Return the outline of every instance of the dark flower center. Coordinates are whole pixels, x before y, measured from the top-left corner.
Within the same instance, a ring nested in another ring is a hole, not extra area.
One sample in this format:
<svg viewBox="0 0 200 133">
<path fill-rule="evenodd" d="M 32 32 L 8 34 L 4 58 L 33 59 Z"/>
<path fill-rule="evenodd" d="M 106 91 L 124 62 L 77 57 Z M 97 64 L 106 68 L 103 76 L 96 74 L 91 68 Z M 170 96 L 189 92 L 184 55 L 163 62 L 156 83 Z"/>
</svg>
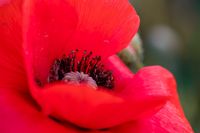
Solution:
<svg viewBox="0 0 200 133">
<path fill-rule="evenodd" d="M 77 55 L 79 51 L 75 50 L 76 51 L 72 51 L 67 55 L 63 55 L 63 57 L 59 59 L 55 59 L 51 67 L 48 78 L 48 82 L 51 83 L 57 81 L 63 81 L 70 84 L 80 84 L 84 83 L 94 88 L 97 88 L 97 86 L 106 87 L 104 88 L 112 89 L 114 86 L 114 79 L 111 71 L 107 70 L 105 70 L 104 66 L 101 62 L 101 57 L 99 56 L 92 56 L 92 52 L 87 53 L 85 50 L 79 59 Z"/>
</svg>

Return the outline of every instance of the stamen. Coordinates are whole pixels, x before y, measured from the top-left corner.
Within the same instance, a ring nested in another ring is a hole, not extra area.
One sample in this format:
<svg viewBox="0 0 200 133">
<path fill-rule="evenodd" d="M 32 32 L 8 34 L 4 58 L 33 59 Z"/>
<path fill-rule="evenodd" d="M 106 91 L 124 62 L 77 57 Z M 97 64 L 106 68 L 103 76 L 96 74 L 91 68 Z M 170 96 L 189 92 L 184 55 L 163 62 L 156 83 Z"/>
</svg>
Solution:
<svg viewBox="0 0 200 133">
<path fill-rule="evenodd" d="M 105 71 L 104 66 L 101 62 L 101 58 L 100 56 L 96 56 L 92 57 L 92 52 L 87 53 L 85 50 L 81 58 L 77 58 L 77 53 L 80 51 L 76 50 L 75 51 L 71 51 L 67 56 L 65 55 L 60 59 L 56 59 L 53 64 L 51 68 L 49 73 L 48 80 L 49 83 L 54 82 L 59 80 L 63 80 L 66 82 L 71 84 L 72 83 L 76 84 L 77 83 L 85 83 L 89 84 L 94 88 L 98 87 L 96 86 L 101 86 L 106 88 L 111 89 L 114 87 L 114 79 L 111 71 L 106 70 Z"/>
<path fill-rule="evenodd" d="M 95 80 L 91 79 L 93 78 L 88 76 L 90 75 L 84 74 L 82 71 L 81 73 L 77 72 L 72 72 L 65 74 L 65 75 L 63 79 L 63 81 L 69 84 L 74 84 L 76 85 L 85 84 L 95 89 L 97 89 L 97 85 Z"/>
</svg>

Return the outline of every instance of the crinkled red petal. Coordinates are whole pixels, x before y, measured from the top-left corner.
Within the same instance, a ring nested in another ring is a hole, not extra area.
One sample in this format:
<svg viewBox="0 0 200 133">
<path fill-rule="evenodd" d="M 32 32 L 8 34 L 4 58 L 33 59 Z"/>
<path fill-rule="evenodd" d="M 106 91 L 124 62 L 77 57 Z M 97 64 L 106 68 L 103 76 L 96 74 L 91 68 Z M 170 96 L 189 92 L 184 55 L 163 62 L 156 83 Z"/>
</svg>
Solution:
<svg viewBox="0 0 200 133">
<path fill-rule="evenodd" d="M 189 123 L 185 117 L 182 111 L 176 105 L 171 102 L 168 102 L 160 111 L 151 117 L 143 119 L 130 123 L 125 124 L 121 126 L 114 128 L 111 131 L 115 133 L 122 133 L 119 131 L 123 131 L 123 133 L 146 133 L 150 132 L 159 133 L 193 133 L 193 131 Z"/>
<path fill-rule="evenodd" d="M 161 75 L 160 76 L 160 72 L 164 74 L 169 72 L 167 70 L 159 66 L 145 67 L 141 69 L 134 75 L 130 72 L 130 71 L 121 61 L 117 56 L 111 56 L 105 64 L 108 69 L 112 70 L 116 83 L 114 90 L 116 90 L 119 97 L 123 97 L 122 98 L 134 103 L 140 103 L 134 108 L 142 110 L 144 111 L 137 115 L 138 118 L 145 117 L 150 114 L 154 113 L 162 107 L 163 105 L 169 98 L 172 95 L 168 90 L 169 85 L 167 79 L 171 82 L 170 84 L 174 83 L 173 78 L 174 77 L 165 77 Z"/>
<path fill-rule="evenodd" d="M 161 98 L 160 101 L 163 97 L 165 100 L 165 98 L 173 95 L 174 94 L 170 92 L 169 89 L 172 85 L 175 85 L 175 81 L 173 76 L 169 74 L 169 72 L 165 69 L 159 66 L 150 66 L 148 67 L 144 67 L 139 70 L 134 76 L 131 83 L 127 84 L 125 88 L 125 89 L 122 90 L 121 95 L 125 95 L 123 96 L 128 97 L 131 99 L 144 99 L 151 97 L 157 97 L 158 99 Z M 148 99 L 150 100 L 152 98 Z M 158 101 L 159 103 L 159 100 Z"/>
<path fill-rule="evenodd" d="M 141 84 L 143 83 L 138 81 L 138 85 L 136 86 L 146 86 L 146 91 L 144 88 L 144 92 L 150 91 L 146 94 L 149 95 L 160 94 L 159 90 L 164 90 L 169 92 L 171 97 L 170 98 L 166 104 L 155 114 L 151 116 L 147 117 L 143 117 L 143 118 L 123 125 L 116 128 L 113 128 L 113 132 L 116 133 L 120 133 L 120 131 L 123 131 L 123 133 L 146 133 L 150 132 L 159 133 L 193 133 L 193 131 L 190 125 L 185 116 L 180 104 L 177 91 L 176 88 L 176 83 L 174 78 L 172 74 L 166 70 L 160 67 L 147 67 L 143 69 L 138 74 L 138 78 L 142 79 L 146 79 L 145 84 Z M 153 86 L 158 89 L 152 89 Z M 158 76 L 157 78 L 154 76 Z M 141 91 L 136 91 L 139 92 Z"/>
</svg>

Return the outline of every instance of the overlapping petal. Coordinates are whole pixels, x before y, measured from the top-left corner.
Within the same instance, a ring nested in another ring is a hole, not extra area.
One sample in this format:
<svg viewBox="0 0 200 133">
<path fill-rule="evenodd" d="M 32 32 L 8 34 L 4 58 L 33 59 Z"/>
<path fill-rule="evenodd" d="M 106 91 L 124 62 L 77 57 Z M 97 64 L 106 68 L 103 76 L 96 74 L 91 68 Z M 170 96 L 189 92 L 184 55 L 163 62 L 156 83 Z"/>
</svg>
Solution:
<svg viewBox="0 0 200 133">
<path fill-rule="evenodd" d="M 37 0 L 33 2 L 29 1 L 25 2 L 24 11 L 25 16 L 24 17 L 24 48 L 26 55 L 25 55 L 28 77 L 29 77 L 30 89 L 33 96 L 43 108 L 43 102 L 52 106 L 54 112 L 56 108 L 57 110 L 56 114 L 61 114 L 64 118 L 80 126 L 90 128 L 105 128 L 120 124 L 127 121 L 138 114 L 141 110 L 130 109 L 130 103 L 125 101 L 119 97 L 113 96 L 107 92 L 95 91 L 88 88 L 64 85 L 58 85 L 50 87 L 46 87 L 42 88 L 47 92 L 40 91 L 35 82 L 37 78 L 44 83 L 47 78 L 50 62 L 54 60 L 52 59 L 60 56 L 60 54 L 64 54 L 67 50 L 82 49 L 94 52 L 96 54 L 98 53 L 105 57 L 119 50 L 127 45 L 138 28 L 139 22 L 138 16 L 128 1 L 98 1 L 99 4 L 95 8 L 93 7 L 97 1 L 68 1 L 60 0 L 56 1 L 54 0 L 50 2 L 46 0 L 41 1 Z M 85 102 L 85 114 L 82 115 L 83 119 L 77 117 L 77 112 L 83 108 L 83 102 Z M 55 105 L 52 104 L 52 100 L 48 97 L 53 95 L 59 100 L 55 100 Z M 123 110 L 112 114 L 112 112 L 121 108 L 123 106 L 124 106 Z M 99 49 L 103 48 L 109 51 L 100 53 Z M 75 105 L 71 103 L 76 99 L 80 102 Z M 104 9 L 108 11 L 103 15 L 99 13 Z M 110 44 L 104 44 L 104 41 L 110 41 Z M 67 32 L 71 36 L 65 36 Z M 63 99 L 63 95 L 69 95 Z M 78 23 L 77 23 L 76 14 L 78 17 Z M 115 117 L 119 118 L 116 122 Z M 74 23 L 68 23 L 69 20 Z M 61 107 L 62 104 L 66 106 Z M 73 37 L 70 40 L 69 37 Z M 95 46 L 91 43 L 95 43 Z M 93 10 L 93 12 L 89 11 Z"/>
<path fill-rule="evenodd" d="M 163 77 L 159 75 L 161 72 L 166 73 L 167 70 L 158 66 L 150 67 L 145 67 L 140 70 L 134 75 L 130 71 L 121 61 L 116 55 L 110 57 L 106 63 L 105 63 L 107 68 L 111 69 L 115 78 L 116 84 L 115 82 L 116 86 L 114 89 L 117 91 L 118 95 L 124 99 L 128 100 L 130 102 L 137 102 L 138 105 L 136 107 L 141 110 L 142 108 L 146 111 L 142 113 L 139 115 L 138 113 L 137 117 L 140 117 L 149 113 L 153 113 L 161 107 L 162 107 L 164 103 L 168 100 L 171 95 L 171 94 L 168 90 L 168 82 L 166 82 L 166 78 Z M 170 77 L 170 81 L 174 81 L 171 79 Z"/>
<path fill-rule="evenodd" d="M 46 114 L 55 116 L 65 121 L 69 121 L 79 126 L 92 129 L 97 129 L 108 128 L 119 125 L 126 122 L 138 119 L 140 116 L 149 115 L 150 113 L 154 113 L 163 106 L 168 99 L 169 95 L 166 91 L 167 88 L 162 88 L 161 91 L 158 85 L 156 88 L 149 89 L 145 87 L 138 88 L 134 86 L 135 82 L 133 81 L 139 81 L 137 77 L 133 76 L 129 69 L 115 56 L 112 56 L 109 60 L 106 67 L 111 69 L 112 68 L 114 76 L 116 80 L 116 87 L 111 91 L 95 90 L 92 88 L 81 86 L 69 85 L 56 83 L 55 85 L 50 85 L 45 87 L 41 90 L 36 87 L 30 88 L 33 96 L 43 109 Z M 160 80 L 160 85 L 166 84 L 161 81 Z M 115 74 L 119 74 L 122 76 L 120 77 Z M 135 98 L 131 96 L 132 94 Z M 135 92 L 131 91 L 134 90 Z M 154 92 L 157 91 L 157 93 Z"/>
<path fill-rule="evenodd" d="M 0 55 L 0 73 L 5 76 L 0 77 L 0 118 L 1 116 L 0 130 L 7 133 L 18 132 L 24 133 L 45 132 L 51 133 L 55 132 L 66 133 L 64 132 L 76 133 L 91 132 L 87 130 L 84 131 L 77 126 L 93 129 L 111 128 L 108 130 L 97 130 L 93 132 L 114 133 L 129 133 L 136 132 L 141 133 L 152 132 L 159 133 L 178 132 L 192 133 L 192 130 L 184 115 L 179 102 L 174 78 L 168 71 L 160 67 L 146 67 L 140 70 L 137 74 L 133 75 L 130 71 L 115 55 L 106 60 L 104 59 L 105 67 L 113 71 L 115 79 L 115 87 L 113 91 L 94 90 L 85 86 L 75 86 L 58 83 L 53 84 L 42 87 L 38 87 L 36 83 L 39 80 L 45 83 L 50 66 L 53 60 L 72 50 L 78 49 L 91 51 L 102 57 L 107 57 L 119 51 L 127 45 L 137 30 L 139 25 L 139 19 L 136 13 L 127 0 L 85 0 L 81 1 L 77 0 L 26 0 L 23 7 L 24 16 L 22 21 L 22 0 L 13 0 L 10 4 L 0 7 L 0 40 L 1 44 Z M 26 66 L 31 94 L 34 99 L 26 92 L 11 91 L 9 88 L 17 88 L 17 90 L 25 90 L 22 88 L 27 88 L 27 79 L 25 73 L 25 66 Z M 49 116 L 59 119 L 61 123 L 53 121 Z M 40 110 L 41 107 L 48 116 L 45 116 Z M 23 51 L 25 58 L 25 65 L 23 61 Z M 41 106 L 39 107 L 34 101 L 35 100 Z M 76 125 L 68 124 L 70 122 Z M 24 37 L 22 40 L 22 32 Z M 22 50 L 22 42 L 24 50 Z"/>
<path fill-rule="evenodd" d="M 150 83 L 151 84 L 155 84 L 152 87 L 155 86 L 153 93 L 149 93 L 149 95 L 156 93 L 160 94 L 158 93 L 159 89 L 157 88 L 163 89 L 163 86 L 169 93 L 170 91 L 171 96 L 167 103 L 158 112 L 151 116 L 147 117 L 128 123 L 113 129 L 114 133 L 121 133 L 118 131 L 122 131 L 125 133 L 133 133 L 131 132 L 144 133 L 150 132 L 159 133 L 193 133 L 193 131 L 182 110 L 178 97 L 175 80 L 172 74 L 166 70 L 160 67 L 147 67 L 143 69 L 138 74 L 138 81 L 141 80 L 146 79 L 145 85 L 147 90 L 148 89 L 152 89 Z M 162 84 L 162 88 L 158 87 Z M 156 79 L 155 76 L 160 76 Z M 149 80 L 150 82 L 147 81 Z M 159 82 L 162 81 L 164 82 Z"/>
<path fill-rule="evenodd" d="M 46 80 L 50 65 L 54 59 L 59 57 L 64 54 L 68 54 L 69 51 L 78 49 L 83 50 L 92 51 L 95 55 L 99 55 L 103 57 L 106 57 L 115 53 L 127 46 L 133 36 L 136 32 L 139 26 L 139 18 L 131 5 L 128 1 L 124 0 L 113 0 L 109 1 L 105 0 L 100 1 L 94 0 L 86 0 L 82 1 L 72 0 L 55 0 L 51 1 L 43 0 L 44 1 L 38 0 L 32 2 L 29 0 L 25 2 L 24 11 L 24 23 L 25 21 L 24 31 L 25 35 L 24 36 L 25 40 L 24 45 L 27 56 L 32 56 L 28 60 L 32 60 L 31 64 L 34 71 L 35 76 L 39 77 L 43 82 Z M 103 10 L 106 13 L 102 13 Z M 101 52 L 103 48 L 104 52 Z"/>
<path fill-rule="evenodd" d="M 8 90 L 1 88 L 0 91 L 0 109 L 1 107 L 0 114 L 1 119 L 0 124 L 0 131 L 3 133 L 47 133 L 45 132 L 52 133 L 58 132 L 61 133 L 111 133 L 108 131 L 103 131 L 93 130 L 95 131 L 89 130 L 85 130 L 75 126 L 69 123 L 63 124 L 54 121 L 46 116 L 41 112 L 39 110 L 38 111 L 36 106 L 33 106 L 34 104 L 32 100 L 28 94 L 25 94 L 21 95 L 18 93 Z"/>
<path fill-rule="evenodd" d="M 123 131 L 123 133 L 133 133 L 131 132 L 144 133 L 150 132 L 159 133 L 193 133 L 193 131 L 190 125 L 186 119 L 184 115 L 181 110 L 179 110 L 177 106 L 170 102 L 168 102 L 159 112 L 152 116 L 148 118 L 148 117 L 144 119 L 140 119 L 140 120 L 124 124 L 124 125 L 114 128 L 113 127 L 113 132 L 116 133 L 120 133 L 120 131 Z"/>
</svg>

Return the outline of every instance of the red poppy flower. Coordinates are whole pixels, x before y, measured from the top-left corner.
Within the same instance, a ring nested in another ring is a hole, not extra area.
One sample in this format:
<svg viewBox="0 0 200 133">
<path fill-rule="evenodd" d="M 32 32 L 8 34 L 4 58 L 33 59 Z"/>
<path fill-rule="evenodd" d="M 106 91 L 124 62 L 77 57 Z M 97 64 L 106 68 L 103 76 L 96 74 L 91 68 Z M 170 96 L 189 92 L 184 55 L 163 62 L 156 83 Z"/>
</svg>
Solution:
<svg viewBox="0 0 200 133">
<path fill-rule="evenodd" d="M 143 68 L 135 75 L 122 63 L 118 57 L 114 55 L 128 44 L 133 36 L 137 31 L 139 24 L 139 19 L 135 11 L 127 0 L 37 0 L 14 0 L 5 4 L 0 6 L 0 40 L 1 44 L 0 53 L 0 124 L 0 131 L 3 133 L 11 133 L 15 132 L 26 133 L 42 133 L 46 132 L 51 133 L 57 132 L 62 133 L 82 133 L 91 132 L 95 133 L 99 132 L 106 133 L 129 133 L 136 132 L 141 133 L 146 132 L 165 133 L 193 133 L 192 129 L 187 121 L 181 108 L 176 90 L 176 84 L 172 74 L 163 68 L 158 66 L 147 67 Z M 87 53 L 81 54 L 86 49 Z"/>
</svg>

